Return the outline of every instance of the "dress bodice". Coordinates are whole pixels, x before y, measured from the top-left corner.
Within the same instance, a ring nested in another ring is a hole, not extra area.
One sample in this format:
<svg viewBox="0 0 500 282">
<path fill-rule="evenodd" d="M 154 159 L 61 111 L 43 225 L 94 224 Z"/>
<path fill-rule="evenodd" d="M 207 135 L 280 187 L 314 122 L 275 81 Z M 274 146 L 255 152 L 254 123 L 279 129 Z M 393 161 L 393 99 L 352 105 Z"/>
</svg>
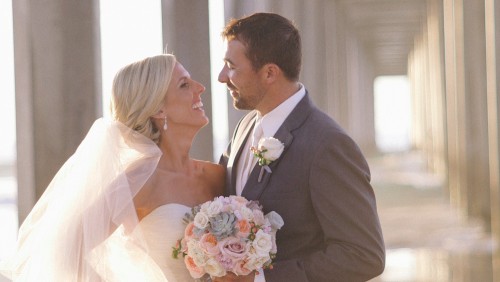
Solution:
<svg viewBox="0 0 500 282">
<path fill-rule="evenodd" d="M 158 207 L 140 221 L 139 226 L 142 232 L 148 246 L 150 255 L 162 271 L 169 282 L 183 281 L 194 281 L 187 270 L 182 257 L 175 259 L 172 256 L 172 249 L 176 244 L 177 240 L 181 239 L 184 235 L 185 225 L 183 219 L 186 213 L 190 212 L 190 207 L 180 204 L 170 203 Z"/>
</svg>

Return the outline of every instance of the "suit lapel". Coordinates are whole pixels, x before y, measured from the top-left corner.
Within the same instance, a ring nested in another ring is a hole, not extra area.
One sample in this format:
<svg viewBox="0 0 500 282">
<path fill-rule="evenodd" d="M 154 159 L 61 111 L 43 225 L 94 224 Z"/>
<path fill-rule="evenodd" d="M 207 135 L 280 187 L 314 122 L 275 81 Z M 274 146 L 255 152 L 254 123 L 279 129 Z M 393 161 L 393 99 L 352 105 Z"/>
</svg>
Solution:
<svg viewBox="0 0 500 282">
<path fill-rule="evenodd" d="M 271 171 L 275 171 L 284 155 L 286 154 L 293 141 L 293 131 L 301 126 L 309 115 L 313 107 L 307 91 L 305 96 L 297 105 L 277 131 L 273 138 L 280 140 L 284 145 L 284 150 L 279 158 L 271 163 L 269 167 Z M 260 182 L 258 180 L 262 167 L 256 164 L 253 169 L 242 192 L 242 196 L 248 199 L 259 200 L 262 194 L 266 188 L 272 176 L 272 172 L 270 173 L 263 171 L 263 176 Z"/>
<path fill-rule="evenodd" d="M 243 149 L 252 129 L 253 129 L 256 112 L 251 112 L 243 118 L 238 128 L 237 133 L 234 138 L 232 142 L 231 148 L 231 152 L 229 157 L 227 166 L 231 174 L 230 179 L 231 183 L 229 184 L 230 188 L 230 194 L 235 195 L 236 193 L 236 183 L 237 169 L 238 161 L 242 153 Z"/>
</svg>

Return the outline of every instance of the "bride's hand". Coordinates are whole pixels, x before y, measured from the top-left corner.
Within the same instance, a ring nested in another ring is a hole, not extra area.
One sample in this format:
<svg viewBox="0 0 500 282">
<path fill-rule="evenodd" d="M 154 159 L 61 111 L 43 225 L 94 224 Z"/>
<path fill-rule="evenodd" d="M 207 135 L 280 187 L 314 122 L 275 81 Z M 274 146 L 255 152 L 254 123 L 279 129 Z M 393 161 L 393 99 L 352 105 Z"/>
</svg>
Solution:
<svg viewBox="0 0 500 282">
<path fill-rule="evenodd" d="M 239 275 L 239 276 L 231 272 L 227 272 L 226 276 L 220 277 L 216 277 L 212 278 L 212 281 L 215 282 L 253 282 L 255 277 L 255 270 L 248 275 L 244 276 L 243 275 Z"/>
</svg>

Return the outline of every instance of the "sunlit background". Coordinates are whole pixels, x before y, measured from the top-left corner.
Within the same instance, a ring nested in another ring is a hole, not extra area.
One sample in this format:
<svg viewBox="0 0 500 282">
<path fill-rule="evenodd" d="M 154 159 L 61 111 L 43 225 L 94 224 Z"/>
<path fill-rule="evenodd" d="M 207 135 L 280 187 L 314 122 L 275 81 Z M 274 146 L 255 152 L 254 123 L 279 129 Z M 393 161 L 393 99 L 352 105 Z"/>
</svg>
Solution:
<svg viewBox="0 0 500 282">
<path fill-rule="evenodd" d="M 374 83 L 375 125 L 375 136 L 378 149 L 383 152 L 392 152 L 405 151 L 410 149 L 410 136 L 411 116 L 410 93 L 409 83 L 406 76 L 384 76 L 376 78 Z"/>
<path fill-rule="evenodd" d="M 15 113 L 14 72 L 13 39 L 12 12 L 11 1 L 0 1 L 0 119 L 2 122 L 2 132 L 0 140 L 0 221 L 2 230 L 0 233 L 0 260 L 13 248 L 16 237 L 18 224 L 17 219 L 17 207 L 16 203 L 17 187 L 14 170 L 16 154 Z"/>
<path fill-rule="evenodd" d="M 105 0 L 107 1 L 100 1 L 101 45 L 103 109 L 103 115 L 109 115 L 109 100 L 113 77 L 120 68 L 129 63 L 150 56 L 161 54 L 163 50 L 162 35 L 161 0 L 151 1 L 129 0 Z"/>
<path fill-rule="evenodd" d="M 165 47 L 162 42 L 161 1 L 121 0 L 100 1 L 101 24 L 103 115 L 108 115 L 110 89 L 114 74 L 124 65 L 142 58 L 162 53 Z M 2 138 L 0 138 L 0 219 L 2 231 L 0 235 L 0 261 L 14 246 L 17 229 L 16 186 L 15 173 L 16 140 L 15 123 L 15 103 L 12 16 L 11 1 L 0 1 L 0 119 L 2 123 Z M 375 122 L 377 147 L 384 152 L 397 152 L 411 149 L 409 140 L 411 111 L 407 77 L 398 77 L 380 77 L 374 82 L 375 94 Z M 225 91 L 225 86 L 216 81 L 223 54 L 223 46 L 219 34 L 224 24 L 223 1 L 213 0 L 210 3 L 210 17 L 212 76 L 212 93 L 221 93 Z M 228 141 L 226 137 L 232 129 L 225 126 L 227 118 L 227 98 L 220 98 L 221 95 L 212 95 L 219 100 L 212 103 L 214 147 L 214 159 L 217 159 Z"/>
</svg>

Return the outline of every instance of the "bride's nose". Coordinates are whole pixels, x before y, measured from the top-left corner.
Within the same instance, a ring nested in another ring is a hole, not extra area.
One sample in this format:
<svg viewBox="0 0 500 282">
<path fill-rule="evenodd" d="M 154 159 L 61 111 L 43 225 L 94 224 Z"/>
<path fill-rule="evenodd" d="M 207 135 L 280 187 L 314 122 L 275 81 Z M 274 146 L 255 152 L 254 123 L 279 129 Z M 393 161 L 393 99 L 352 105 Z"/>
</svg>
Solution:
<svg viewBox="0 0 500 282">
<path fill-rule="evenodd" d="M 204 91 L 205 93 L 206 87 L 204 85 L 197 81 L 196 82 L 197 86 L 198 90 L 197 88 L 197 92 L 200 96 Z"/>
</svg>

